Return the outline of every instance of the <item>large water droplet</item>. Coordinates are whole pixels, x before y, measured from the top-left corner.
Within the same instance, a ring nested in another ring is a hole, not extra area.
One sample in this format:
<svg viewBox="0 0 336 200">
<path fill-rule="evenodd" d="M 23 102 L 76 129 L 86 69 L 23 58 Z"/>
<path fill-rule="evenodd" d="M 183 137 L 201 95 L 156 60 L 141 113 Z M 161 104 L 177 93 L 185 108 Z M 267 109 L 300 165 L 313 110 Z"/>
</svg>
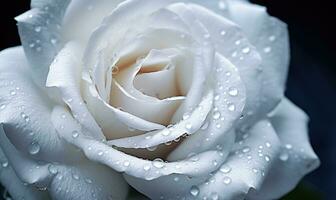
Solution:
<svg viewBox="0 0 336 200">
<path fill-rule="evenodd" d="M 279 158 L 280 160 L 285 162 L 286 161 L 290 158 L 289 157 L 288 153 L 284 152 L 280 154 Z"/>
<path fill-rule="evenodd" d="M 219 111 L 215 111 L 213 114 L 213 119 L 215 119 L 216 120 L 220 118 L 221 114 Z"/>
<path fill-rule="evenodd" d="M 242 52 L 245 54 L 247 54 L 252 50 L 248 47 L 246 47 L 242 49 Z"/>
<path fill-rule="evenodd" d="M 231 178 L 226 176 L 226 177 L 223 178 L 223 180 L 224 184 L 228 185 L 229 184 L 232 182 Z"/>
<path fill-rule="evenodd" d="M 190 194 L 195 197 L 198 196 L 199 192 L 199 188 L 196 186 L 192 186 L 190 189 Z"/>
<path fill-rule="evenodd" d="M 151 167 L 150 165 L 146 165 L 142 168 L 146 171 L 149 171 Z"/>
<path fill-rule="evenodd" d="M 48 166 L 48 171 L 52 174 L 56 174 L 58 172 L 57 167 L 51 164 L 51 165 Z"/>
<path fill-rule="evenodd" d="M 163 160 L 159 158 L 157 158 L 153 160 L 152 163 L 154 167 L 159 168 L 163 168 L 165 164 Z"/>
<path fill-rule="evenodd" d="M 37 155 L 35 154 L 39 153 L 40 149 L 40 145 L 36 142 L 32 142 L 29 146 L 28 148 L 30 149 L 28 149 L 30 154 L 33 155 Z"/>
<path fill-rule="evenodd" d="M 235 111 L 235 109 L 236 109 L 234 104 L 233 103 L 229 103 L 228 106 L 228 110 L 231 111 Z"/>
<path fill-rule="evenodd" d="M 237 96 L 238 94 L 238 89 L 237 88 L 231 87 L 229 90 L 229 95 L 232 96 Z"/>
<path fill-rule="evenodd" d="M 78 138 L 79 134 L 80 133 L 76 130 L 75 129 L 72 133 L 72 137 L 74 138 Z"/>
</svg>

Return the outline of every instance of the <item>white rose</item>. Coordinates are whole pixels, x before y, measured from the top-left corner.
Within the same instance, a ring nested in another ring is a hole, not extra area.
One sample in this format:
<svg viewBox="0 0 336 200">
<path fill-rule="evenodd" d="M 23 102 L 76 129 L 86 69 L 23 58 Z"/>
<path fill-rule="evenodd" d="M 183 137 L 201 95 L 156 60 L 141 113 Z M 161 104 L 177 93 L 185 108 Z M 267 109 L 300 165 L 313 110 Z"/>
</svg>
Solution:
<svg viewBox="0 0 336 200">
<path fill-rule="evenodd" d="M 127 199 L 129 185 L 151 199 L 269 199 L 278 198 L 294 188 L 300 179 L 320 164 L 310 145 L 307 134 L 307 115 L 284 97 L 285 84 L 289 59 L 289 47 L 286 24 L 268 15 L 264 7 L 237 0 L 218 1 L 123 0 L 32 0 L 32 9 L 16 18 L 23 47 L 17 47 L 2 51 L 0 55 L 0 157 L 1 161 L 0 180 L 15 199 L 101 200 L 108 199 Z"/>
</svg>

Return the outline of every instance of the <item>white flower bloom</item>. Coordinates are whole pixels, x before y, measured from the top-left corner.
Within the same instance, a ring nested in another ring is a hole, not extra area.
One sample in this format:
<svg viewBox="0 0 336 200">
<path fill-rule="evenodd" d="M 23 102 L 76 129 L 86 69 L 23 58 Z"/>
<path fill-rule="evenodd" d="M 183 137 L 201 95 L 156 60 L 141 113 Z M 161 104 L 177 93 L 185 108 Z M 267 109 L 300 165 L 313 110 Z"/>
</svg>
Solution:
<svg viewBox="0 0 336 200">
<path fill-rule="evenodd" d="M 95 0 L 32 0 L 31 10 L 17 17 L 22 46 L 5 50 L 0 53 L 0 181 L 15 199 L 33 199 L 82 200 L 127 199 L 129 185 L 151 199 L 276 199 L 292 190 L 303 176 L 318 167 L 319 161 L 310 145 L 307 133 L 308 116 L 284 97 L 289 58 L 289 48 L 287 28 L 284 23 L 268 15 L 265 8 L 245 1 L 233 0 Z"/>
</svg>

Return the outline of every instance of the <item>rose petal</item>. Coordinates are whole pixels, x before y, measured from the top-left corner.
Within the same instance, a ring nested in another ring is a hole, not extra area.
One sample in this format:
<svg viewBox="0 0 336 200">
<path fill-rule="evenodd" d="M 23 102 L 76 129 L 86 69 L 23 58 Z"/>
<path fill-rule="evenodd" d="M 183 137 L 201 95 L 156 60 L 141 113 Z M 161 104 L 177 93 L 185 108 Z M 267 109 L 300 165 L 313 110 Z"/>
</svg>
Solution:
<svg viewBox="0 0 336 200">
<path fill-rule="evenodd" d="M 206 182 L 197 186 L 199 189 L 198 197 L 207 197 L 209 198 L 214 194 L 218 195 L 219 199 L 245 199 L 248 192 L 252 189 L 259 190 L 265 178 L 270 172 L 275 163 L 280 150 L 280 142 L 274 130 L 268 121 L 260 121 L 248 132 L 249 136 L 239 143 L 235 145 L 236 153 L 230 156 L 229 158 L 221 168 L 221 170 L 217 171 L 212 177 L 213 181 Z M 191 194 L 187 195 L 191 197 Z"/>
<path fill-rule="evenodd" d="M 263 72 L 262 103 L 261 112 L 268 113 L 280 102 L 284 95 L 285 86 L 289 63 L 289 43 L 287 25 L 279 20 L 268 15 L 265 7 L 240 1 L 234 1 L 230 0 L 228 5 L 229 7 L 229 13 L 228 17 L 240 26 L 246 34 L 250 42 L 257 48 L 262 58 Z"/>
<path fill-rule="evenodd" d="M 164 143 L 172 141 L 180 137 L 186 133 L 190 135 L 196 131 L 201 128 L 206 117 L 212 107 L 213 103 L 213 92 L 209 91 L 208 93 L 199 105 L 199 107 L 193 111 L 187 119 L 184 119 L 179 122 L 171 127 L 156 131 L 150 132 L 137 136 L 125 138 L 114 140 L 109 141 L 108 144 L 118 146 L 116 147 L 133 148 L 145 148 L 154 147 Z"/>
<path fill-rule="evenodd" d="M 303 176 L 317 168 L 320 163 L 309 142 L 307 125 L 308 119 L 306 114 L 287 99 L 284 99 L 271 116 L 271 121 L 279 137 L 282 144 L 281 154 L 275 159 L 275 162 L 260 190 L 257 191 L 250 194 L 250 199 L 273 199 L 278 198 L 283 195 L 294 189 Z"/>
<path fill-rule="evenodd" d="M 65 11 L 70 1 L 68 0 L 58 0 L 57 2 L 49 0 L 47 1 L 36 0 L 32 2 L 32 9 L 21 15 L 15 18 L 18 23 L 18 28 L 22 45 L 23 45 L 28 61 L 31 66 L 31 70 L 33 71 L 34 81 L 40 85 L 44 86 L 47 76 L 49 70 L 49 66 L 55 56 L 63 44 L 63 39 L 60 33 L 59 26 L 61 25 Z"/>
<path fill-rule="evenodd" d="M 230 150 L 235 138 L 234 132 L 230 131 L 236 121 L 241 115 L 243 108 L 244 110 L 246 96 L 245 87 L 240 77 L 236 67 L 229 61 L 219 54 L 216 54 L 212 74 L 214 79 L 213 86 L 215 90 L 214 104 L 212 109 L 205 122 L 203 127 L 193 135 L 185 140 L 169 155 L 168 160 L 174 160 L 186 157 L 188 154 L 201 152 L 208 149 L 215 149 L 219 146 L 226 154 Z"/>
<path fill-rule="evenodd" d="M 50 173 L 54 173 L 55 176 L 48 189 L 53 200 L 54 199 L 70 200 L 77 199 L 85 200 L 98 199 L 118 199 L 122 200 L 126 198 L 128 191 L 128 185 L 122 177 L 122 175 L 105 166 L 98 164 L 92 162 L 87 160 L 85 160 L 80 163 L 72 165 L 50 165 L 49 169 Z"/>
<path fill-rule="evenodd" d="M 7 137 L 2 125 L 0 123 L 0 146 L 3 152 L 7 157 L 9 162 L 19 179 L 26 183 L 30 184 L 34 184 L 37 186 L 46 187 L 47 182 L 53 177 L 48 173 L 48 169 L 46 165 L 39 165 L 36 161 L 32 160 L 24 155 L 24 153 L 19 152 L 11 143 Z"/>
<path fill-rule="evenodd" d="M 260 100 L 262 77 L 261 58 L 258 52 L 254 46 L 252 46 L 237 25 L 223 17 L 203 7 L 193 4 L 188 4 L 187 7 L 189 8 L 188 12 L 192 12 L 195 17 L 200 21 L 209 32 L 210 37 L 209 39 L 216 45 L 214 49 L 236 66 L 244 83 L 245 83 L 247 100 L 243 114 L 247 125 L 263 117 L 259 115 L 254 115 L 259 108 Z"/>
<path fill-rule="evenodd" d="M 149 131 L 156 130 L 164 128 L 164 126 L 144 120 L 138 117 L 128 113 L 120 110 L 111 106 L 106 102 L 100 98 L 96 89 L 89 80 L 84 80 L 83 93 L 83 97 L 86 101 L 91 114 L 93 115 L 95 119 L 102 129 L 105 135 L 109 139 L 113 139 L 127 137 L 141 134 L 145 131 Z"/>
<path fill-rule="evenodd" d="M 161 177 L 152 181 L 145 181 L 128 176 L 126 176 L 126 180 L 136 189 L 150 198 L 155 199 L 178 199 L 182 198 L 193 199 L 197 199 L 217 197 L 219 199 L 243 199 L 251 188 L 259 188 L 265 178 L 262 174 L 267 175 L 279 152 L 280 148 L 280 144 L 277 136 L 274 130 L 267 121 L 260 122 L 251 129 L 249 133 L 250 136 L 244 140 L 244 146 L 236 143 L 235 148 L 239 150 L 239 154 L 233 154 L 217 172 L 203 176 L 188 178 L 184 176 L 176 175 Z M 271 147 L 265 146 L 262 152 L 264 156 L 258 156 L 259 145 L 263 145 L 270 143 Z"/>
<path fill-rule="evenodd" d="M 47 193 L 43 191 L 39 191 L 33 187 L 24 184 L 18 177 L 8 162 L 8 160 L 5 156 L 0 147 L 0 164 L 1 162 L 0 171 L 0 181 L 2 185 L 7 189 L 13 199 L 18 199 L 37 200 L 45 200 L 49 199 L 49 198 Z"/>
<path fill-rule="evenodd" d="M 149 161 L 137 158 L 118 151 L 99 141 L 93 140 L 86 137 L 81 133 L 81 128 L 74 120 L 68 111 L 60 107 L 55 107 L 52 119 L 54 119 L 55 127 L 59 127 L 64 126 L 61 133 L 63 138 L 67 141 L 73 144 L 84 151 L 86 157 L 93 161 L 104 164 L 119 172 L 124 172 L 135 177 L 150 180 L 163 176 L 169 175 L 174 173 L 178 174 L 182 174 L 190 176 L 198 176 L 206 174 L 210 171 L 214 171 L 218 166 L 214 165 L 208 165 L 209 162 L 215 162 L 222 163 L 224 158 L 216 151 L 209 151 L 194 155 L 198 157 L 198 161 L 186 160 L 175 162 L 165 163 L 157 160 Z M 73 137 L 73 131 L 78 131 L 78 136 L 76 133 L 76 137 Z M 59 120 L 59 116 L 63 116 L 62 115 L 66 117 L 62 120 Z"/>
<path fill-rule="evenodd" d="M 76 118 L 84 127 L 88 129 L 88 133 L 92 136 L 98 139 L 106 138 L 90 113 L 85 105 L 83 100 L 81 96 L 80 86 L 81 80 L 81 63 L 79 59 L 82 55 L 81 48 L 77 43 L 70 42 L 61 50 L 50 67 L 46 85 L 48 87 L 55 87 L 59 89 L 62 95 L 63 100 L 71 109 L 73 114 Z"/>
<path fill-rule="evenodd" d="M 67 143 L 60 139 L 50 120 L 49 121 L 52 108 L 52 102 L 47 96 L 32 80 L 25 56 L 22 48 L 18 47 L 5 50 L 0 53 L 0 101 L 0 122 L 3 126 L 8 137 L 15 147 L 19 150 L 39 160 L 52 161 L 75 160 L 77 159 L 73 150 Z M 66 157 L 60 155 L 68 155 Z"/>
<path fill-rule="evenodd" d="M 141 19 L 142 16 L 148 15 L 170 3 L 170 1 L 142 0 L 126 0 L 118 5 L 111 14 L 106 17 L 101 25 L 91 34 L 89 42 L 84 56 L 85 60 L 84 63 L 87 69 L 89 69 L 97 63 L 99 52 L 107 45 L 103 45 L 109 43 L 109 46 L 113 46 L 116 44 L 123 34 L 125 34 L 129 27 L 123 24 L 128 23 L 135 19 Z M 132 15 L 128 15 L 124 13 L 132 13 Z M 114 38 L 109 36 L 114 35 Z"/>
</svg>

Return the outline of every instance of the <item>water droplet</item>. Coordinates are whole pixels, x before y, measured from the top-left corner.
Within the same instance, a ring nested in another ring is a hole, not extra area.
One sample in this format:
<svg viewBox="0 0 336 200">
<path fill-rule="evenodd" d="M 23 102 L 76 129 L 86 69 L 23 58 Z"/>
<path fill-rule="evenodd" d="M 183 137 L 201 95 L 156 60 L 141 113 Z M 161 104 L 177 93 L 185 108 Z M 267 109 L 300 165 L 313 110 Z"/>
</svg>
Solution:
<svg viewBox="0 0 336 200">
<path fill-rule="evenodd" d="M 266 162 L 269 162 L 270 161 L 270 157 L 268 155 L 264 155 L 266 156 L 264 157 Z"/>
<path fill-rule="evenodd" d="M 174 181 L 177 182 L 179 181 L 179 177 L 174 177 Z"/>
<path fill-rule="evenodd" d="M 213 119 L 215 119 L 216 120 L 220 118 L 221 114 L 219 111 L 215 111 L 213 114 Z"/>
<path fill-rule="evenodd" d="M 35 27 L 34 31 L 35 29 L 35 32 L 41 32 L 42 28 L 40 26 L 36 26 L 38 27 Z"/>
<path fill-rule="evenodd" d="M 11 90 L 10 93 L 10 95 L 14 96 L 15 94 L 16 96 L 16 91 L 15 90 Z"/>
<path fill-rule="evenodd" d="M 100 150 L 99 152 L 98 150 L 98 155 L 101 156 L 105 153 L 104 152 Z"/>
<path fill-rule="evenodd" d="M 187 119 L 191 116 L 190 115 L 189 113 L 184 113 L 182 117 L 184 121 L 185 120 Z"/>
<path fill-rule="evenodd" d="M 223 29 L 220 33 L 221 37 L 222 36 L 226 35 L 226 31 L 224 30 Z"/>
<path fill-rule="evenodd" d="M 242 49 L 242 52 L 245 54 L 247 54 L 252 50 L 248 47 L 246 47 Z"/>
<path fill-rule="evenodd" d="M 50 42 L 54 45 L 57 44 L 57 39 L 55 38 L 51 38 Z"/>
<path fill-rule="evenodd" d="M 229 88 L 229 95 L 232 96 L 237 96 L 238 94 L 238 89 L 233 87 Z"/>
<path fill-rule="evenodd" d="M 226 177 L 223 178 L 224 185 L 225 183 L 226 185 L 230 184 L 232 180 L 231 179 L 231 178 L 226 176 Z"/>
<path fill-rule="evenodd" d="M 289 157 L 288 153 L 284 152 L 280 154 L 279 158 L 280 160 L 285 162 L 286 161 L 290 158 Z"/>
<path fill-rule="evenodd" d="M 163 168 L 165 164 L 163 160 L 159 158 L 157 158 L 153 160 L 152 163 L 154 167 L 159 168 Z"/>
<path fill-rule="evenodd" d="M 231 77 L 231 71 L 230 73 L 229 71 L 224 74 L 229 77 L 230 75 Z"/>
<path fill-rule="evenodd" d="M 79 134 L 80 133 L 76 130 L 75 129 L 72 133 L 72 137 L 74 138 L 78 138 Z"/>
<path fill-rule="evenodd" d="M 265 143 L 266 147 L 270 148 L 271 146 L 272 145 L 268 142 Z"/>
<path fill-rule="evenodd" d="M 31 121 L 30 120 L 29 116 L 22 112 L 21 114 L 20 114 L 23 119 L 27 122 Z"/>
<path fill-rule="evenodd" d="M 243 153 L 246 153 L 250 152 L 251 149 L 248 147 L 244 147 L 242 150 Z"/>
<path fill-rule="evenodd" d="M 224 165 L 220 168 L 220 172 L 224 173 L 225 174 L 230 173 L 232 169 L 232 168 L 226 165 Z"/>
<path fill-rule="evenodd" d="M 195 197 L 198 196 L 199 192 L 199 188 L 196 186 L 192 186 L 190 190 L 190 194 Z"/>
<path fill-rule="evenodd" d="M 273 42 L 274 41 L 276 40 L 276 37 L 273 35 L 269 37 L 269 41 Z"/>
<path fill-rule="evenodd" d="M 149 171 L 151 167 L 150 165 L 146 165 L 142 168 L 146 171 Z"/>
<path fill-rule="evenodd" d="M 119 73 L 119 67 L 118 66 L 114 66 L 112 69 L 112 75 L 115 75 Z"/>
<path fill-rule="evenodd" d="M 205 122 L 201 128 L 201 130 L 206 130 L 208 128 L 209 124 L 209 122 Z"/>
<path fill-rule="evenodd" d="M 230 55 L 233 57 L 237 57 L 238 53 L 239 52 L 235 51 Z"/>
<path fill-rule="evenodd" d="M 236 109 L 234 104 L 233 103 L 229 103 L 228 106 L 228 110 L 231 111 L 235 111 L 235 109 Z"/>
<path fill-rule="evenodd" d="M 128 167 L 130 164 L 130 162 L 128 161 L 124 161 L 123 165 L 126 167 Z"/>
<path fill-rule="evenodd" d="M 292 145 L 291 144 L 287 144 L 286 143 L 285 148 L 290 149 L 292 149 Z"/>
<path fill-rule="evenodd" d="M 219 0 L 218 5 L 219 9 L 224 11 L 225 10 L 227 9 L 227 5 L 224 1 L 220 0 Z"/>
<path fill-rule="evenodd" d="M 144 138 L 147 140 L 148 140 L 152 138 L 152 137 L 153 136 L 149 135 Z"/>
<path fill-rule="evenodd" d="M 155 151 L 157 148 L 157 146 L 152 146 L 154 147 L 147 147 L 146 149 L 149 151 Z"/>
<path fill-rule="evenodd" d="M 207 39 L 211 38 L 210 37 L 210 34 L 206 33 L 208 34 L 204 34 L 204 38 Z"/>
<path fill-rule="evenodd" d="M 162 132 L 163 137 L 164 136 L 168 136 L 170 133 L 169 129 L 164 129 Z"/>
<path fill-rule="evenodd" d="M 186 129 L 188 129 L 188 130 L 192 129 L 192 125 L 189 121 L 187 124 L 186 122 Z"/>
<path fill-rule="evenodd" d="M 35 154 L 39 153 L 40 149 L 40 145 L 36 142 L 32 142 L 29 146 L 29 153 L 32 155 L 37 155 Z"/>
<path fill-rule="evenodd" d="M 272 50 L 272 48 L 270 47 L 266 47 L 262 50 L 266 53 L 270 53 Z"/>
<path fill-rule="evenodd" d="M 236 45 L 240 45 L 241 44 L 241 40 L 237 40 L 235 43 Z"/>
<path fill-rule="evenodd" d="M 78 178 L 80 178 L 78 174 L 74 173 L 72 175 L 73 179 L 78 180 L 80 179 Z"/>
<path fill-rule="evenodd" d="M 218 200 L 219 199 L 219 195 L 215 192 L 211 193 L 211 197 L 210 195 L 211 200 Z"/>
<path fill-rule="evenodd" d="M 6 106 L 7 105 L 3 104 L 0 106 L 0 110 L 2 110 L 6 108 Z"/>
<path fill-rule="evenodd" d="M 4 168 L 8 167 L 9 164 L 8 161 L 5 161 L 1 163 L 1 166 Z"/>
<path fill-rule="evenodd" d="M 51 174 L 56 174 L 58 172 L 57 167 L 51 164 L 51 165 L 48 166 L 48 169 Z"/>
</svg>

